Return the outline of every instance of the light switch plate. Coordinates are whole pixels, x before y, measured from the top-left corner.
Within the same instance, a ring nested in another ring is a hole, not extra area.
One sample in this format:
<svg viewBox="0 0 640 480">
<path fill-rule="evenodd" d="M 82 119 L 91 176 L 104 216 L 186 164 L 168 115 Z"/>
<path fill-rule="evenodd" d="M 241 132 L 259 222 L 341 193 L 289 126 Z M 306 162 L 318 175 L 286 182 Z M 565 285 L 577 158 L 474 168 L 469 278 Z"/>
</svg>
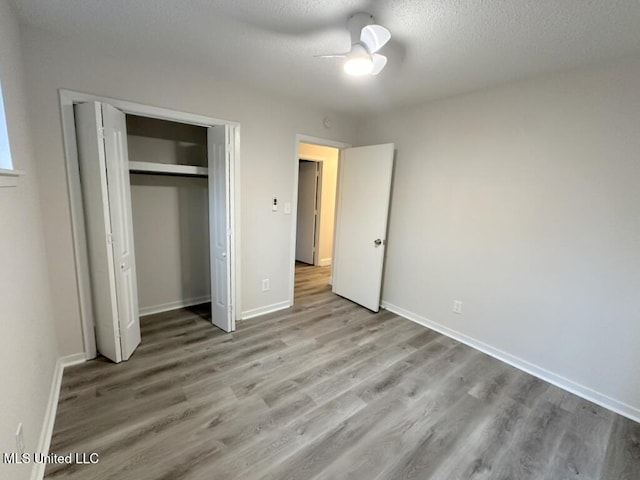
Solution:
<svg viewBox="0 0 640 480">
<path fill-rule="evenodd" d="M 284 205 L 284 214 L 288 214 L 287 215 L 291 214 L 291 203 L 289 202 L 285 202 Z"/>
</svg>

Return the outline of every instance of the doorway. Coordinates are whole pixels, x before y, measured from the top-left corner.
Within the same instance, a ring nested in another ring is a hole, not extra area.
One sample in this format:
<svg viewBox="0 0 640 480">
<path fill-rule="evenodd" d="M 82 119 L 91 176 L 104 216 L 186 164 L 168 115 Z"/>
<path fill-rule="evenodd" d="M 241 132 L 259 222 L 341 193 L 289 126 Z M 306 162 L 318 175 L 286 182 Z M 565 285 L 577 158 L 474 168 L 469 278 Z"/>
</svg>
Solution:
<svg viewBox="0 0 640 480">
<path fill-rule="evenodd" d="M 314 139 L 308 140 L 298 142 L 296 160 L 297 192 L 295 231 L 295 251 L 293 259 L 293 271 L 292 282 L 295 286 L 293 300 L 299 294 L 298 290 L 309 288 L 326 288 L 331 282 L 331 268 L 333 256 L 338 168 L 340 153 L 340 146 L 323 144 L 323 140 Z M 300 282 L 301 278 L 314 280 Z"/>
<path fill-rule="evenodd" d="M 237 153 L 239 141 L 239 127 L 237 123 L 102 97 L 64 90 L 60 90 L 60 97 L 63 125 L 63 132 L 73 230 L 73 238 L 81 317 L 81 324 L 86 360 L 97 356 L 94 307 L 92 299 L 92 277 L 90 269 L 85 203 L 79 165 L 75 109 L 77 105 L 91 103 L 109 106 L 121 116 L 135 116 L 206 128 L 209 167 L 155 164 L 148 162 L 138 162 L 137 168 L 146 173 L 164 175 L 177 174 L 209 176 L 209 185 L 215 184 L 215 188 L 209 188 L 209 206 L 213 205 L 221 212 L 214 215 L 215 222 L 209 222 L 212 233 L 210 243 L 212 274 L 220 272 L 218 285 L 224 284 L 223 295 L 211 294 L 211 298 L 224 298 L 225 302 L 215 302 L 211 308 L 225 307 L 217 317 L 225 322 L 222 328 L 227 332 L 235 329 L 236 316 L 239 311 L 239 279 L 238 256 L 239 240 L 235 227 L 239 222 L 239 213 L 236 209 L 239 180 L 239 159 Z M 98 123 L 97 138 L 105 138 L 103 132 Z M 224 263 L 224 268 L 213 268 L 214 261 Z M 213 198 L 215 193 L 223 193 L 223 198 Z M 116 343 L 120 332 L 116 323 Z M 127 178 L 132 166 L 125 167 Z M 218 169 L 224 167 L 224 171 Z"/>
<path fill-rule="evenodd" d="M 331 285 L 332 292 L 350 300 L 374 312 L 379 311 L 382 291 L 382 283 L 386 246 L 386 239 L 392 180 L 395 147 L 392 143 L 355 147 L 345 144 L 297 134 L 295 152 L 294 205 L 297 210 L 300 173 L 300 161 L 322 162 L 323 173 L 318 184 L 322 184 L 326 176 L 328 163 L 323 157 L 316 154 L 317 150 L 326 147 L 333 151 L 336 159 L 336 188 L 332 195 L 327 195 L 322 187 L 317 191 L 320 219 L 315 222 L 321 225 L 325 199 L 331 197 L 333 202 L 330 238 L 331 257 L 322 257 L 321 227 L 315 231 L 320 240 L 316 245 L 316 254 L 310 257 L 314 264 L 296 263 L 296 245 L 298 229 L 298 221 L 292 222 L 291 278 L 290 305 L 294 305 L 296 293 L 296 271 L 311 268 L 322 268 L 322 262 L 327 270 L 324 285 Z M 311 150 L 305 159 L 306 148 Z"/>
</svg>

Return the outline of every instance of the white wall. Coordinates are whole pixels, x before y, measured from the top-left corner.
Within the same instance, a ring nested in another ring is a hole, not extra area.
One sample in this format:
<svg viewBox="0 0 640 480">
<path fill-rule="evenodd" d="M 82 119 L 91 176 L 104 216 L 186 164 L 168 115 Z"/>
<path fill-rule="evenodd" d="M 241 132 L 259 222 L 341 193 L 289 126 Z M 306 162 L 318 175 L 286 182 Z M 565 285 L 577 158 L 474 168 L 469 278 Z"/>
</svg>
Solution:
<svg viewBox="0 0 640 480">
<path fill-rule="evenodd" d="M 320 265 L 330 265 L 332 261 L 335 218 L 335 209 L 338 166 L 339 149 L 335 148 L 305 143 L 300 143 L 299 152 L 300 157 L 322 162 L 321 195 L 320 224 L 319 246 L 318 247 Z"/>
<path fill-rule="evenodd" d="M 41 218 L 36 179 L 38 175 L 34 161 L 31 142 L 31 126 L 27 117 L 27 99 L 23 87 L 24 80 L 17 22 L 6 0 L 0 0 L 0 80 L 3 86 L 8 128 L 14 168 L 27 173 L 18 180 L 18 186 L 0 188 L 0 365 L 0 382 L 2 393 L 0 397 L 0 452 L 15 452 L 15 431 L 19 422 L 23 422 L 26 452 L 34 452 L 37 448 L 57 356 L 55 336 L 53 326 Z M 29 478 L 31 465 L 13 465 L 0 463 L 0 478 L 20 480 Z"/>
<path fill-rule="evenodd" d="M 355 123 L 353 119 L 277 98 L 218 80 L 213 72 L 199 72 L 190 65 L 136 57 L 135 49 L 116 51 L 105 45 L 92 45 L 86 41 L 78 42 L 33 29 L 23 29 L 22 35 L 27 71 L 27 89 L 30 99 L 35 146 L 42 178 L 40 183 L 45 221 L 45 232 L 59 348 L 64 354 L 82 351 L 79 308 L 73 259 L 71 228 L 63 152 L 57 89 L 64 88 L 241 122 L 241 237 L 242 313 L 288 301 L 290 289 L 290 263 L 292 215 L 285 215 L 282 208 L 276 213 L 271 213 L 271 198 L 277 195 L 281 204 L 294 199 L 292 158 L 296 149 L 295 134 L 303 134 L 350 143 L 355 136 Z M 271 291 L 261 292 L 261 281 L 270 278 Z M 331 116 L 333 127 L 329 130 L 324 128 L 322 119 Z"/>
<path fill-rule="evenodd" d="M 383 300 L 420 319 L 435 322 L 489 348 L 544 375 L 632 415 L 640 416 L 640 228 L 640 59 L 622 61 L 601 68 L 554 75 L 364 119 L 361 143 L 395 142 L 397 150 L 383 295 Z M 464 301 L 463 315 L 452 314 L 453 299 Z"/>
</svg>

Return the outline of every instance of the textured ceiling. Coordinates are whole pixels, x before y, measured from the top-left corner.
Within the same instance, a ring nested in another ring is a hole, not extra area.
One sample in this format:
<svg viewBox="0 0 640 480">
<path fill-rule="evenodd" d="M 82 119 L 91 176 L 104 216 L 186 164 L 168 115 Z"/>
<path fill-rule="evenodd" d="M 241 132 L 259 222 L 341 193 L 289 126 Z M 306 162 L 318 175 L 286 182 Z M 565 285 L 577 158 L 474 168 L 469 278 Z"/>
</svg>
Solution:
<svg viewBox="0 0 640 480">
<path fill-rule="evenodd" d="M 218 78 L 348 112 L 359 113 L 444 97 L 546 72 L 579 66 L 611 58 L 640 53 L 640 0 L 400 0 L 396 1 L 316 0 L 13 0 L 13 6 L 22 23 L 86 42 L 107 45 L 113 50 L 169 62 L 173 61 L 212 73 Z M 378 77 L 355 79 L 344 77 L 338 60 L 314 58 L 314 55 L 349 50 L 346 18 L 358 11 L 367 11 L 392 32 L 392 41 L 380 51 L 389 57 L 389 64 Z"/>
</svg>

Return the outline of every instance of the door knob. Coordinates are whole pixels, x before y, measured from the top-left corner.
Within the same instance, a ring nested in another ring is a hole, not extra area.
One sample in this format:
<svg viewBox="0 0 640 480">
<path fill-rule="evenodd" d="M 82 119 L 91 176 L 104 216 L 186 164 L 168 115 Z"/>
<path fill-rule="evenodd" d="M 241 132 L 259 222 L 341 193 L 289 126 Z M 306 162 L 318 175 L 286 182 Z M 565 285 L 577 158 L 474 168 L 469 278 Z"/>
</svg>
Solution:
<svg viewBox="0 0 640 480">
<path fill-rule="evenodd" d="M 383 242 L 382 240 L 378 238 L 378 239 L 375 240 L 374 243 L 376 247 L 377 247 L 384 243 Z"/>
</svg>

